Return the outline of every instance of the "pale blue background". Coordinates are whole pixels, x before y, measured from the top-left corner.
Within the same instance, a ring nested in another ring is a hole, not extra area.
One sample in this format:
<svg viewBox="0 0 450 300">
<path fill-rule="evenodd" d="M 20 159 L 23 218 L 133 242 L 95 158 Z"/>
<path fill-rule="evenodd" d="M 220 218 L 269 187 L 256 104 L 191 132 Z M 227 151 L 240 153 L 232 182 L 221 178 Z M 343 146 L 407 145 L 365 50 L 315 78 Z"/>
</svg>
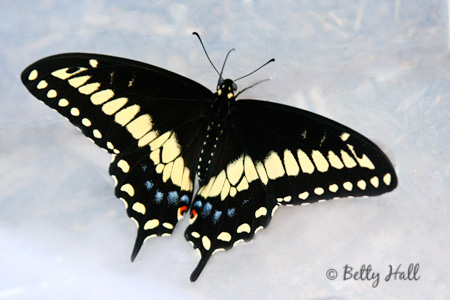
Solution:
<svg viewBox="0 0 450 300">
<path fill-rule="evenodd" d="M 3 0 L 0 7 L 0 299 L 359 299 L 450 299 L 450 141 L 450 61 L 448 47 L 448 9 L 446 1 L 415 0 L 273 1 L 64 1 L 60 0 L 22 1 Z M 373 140 L 385 150 L 398 171 L 399 187 L 393 192 L 380 197 L 345 199 L 308 206 L 279 209 L 268 229 L 261 231 L 252 242 L 215 255 L 195 285 L 187 279 L 199 259 L 196 253 L 183 237 L 186 219 L 179 225 L 171 238 L 153 239 L 144 246 L 136 262 L 131 264 L 129 259 L 137 228 L 126 216 L 122 203 L 113 196 L 113 183 L 107 172 L 110 157 L 86 139 L 62 117 L 31 96 L 21 84 L 19 75 L 26 66 L 42 57 L 63 52 L 93 52 L 126 57 L 158 65 L 189 77 L 211 88 L 215 87 L 217 76 L 204 55 L 197 40 L 190 33 L 195 30 L 200 32 L 214 62 L 219 66 L 229 48 L 235 47 L 225 71 L 227 77 L 238 78 L 274 56 L 277 61 L 239 83 L 242 88 L 267 77 L 272 80 L 248 91 L 243 96 L 288 104 L 317 112 L 354 128 Z M 420 263 L 420 281 L 382 282 L 374 289 L 368 281 L 342 280 L 342 268 L 346 263 L 355 268 L 369 264 L 384 277 L 390 264 L 406 266 L 410 263 Z M 341 275 L 331 282 L 324 275 L 329 268 L 335 268 Z"/>
</svg>

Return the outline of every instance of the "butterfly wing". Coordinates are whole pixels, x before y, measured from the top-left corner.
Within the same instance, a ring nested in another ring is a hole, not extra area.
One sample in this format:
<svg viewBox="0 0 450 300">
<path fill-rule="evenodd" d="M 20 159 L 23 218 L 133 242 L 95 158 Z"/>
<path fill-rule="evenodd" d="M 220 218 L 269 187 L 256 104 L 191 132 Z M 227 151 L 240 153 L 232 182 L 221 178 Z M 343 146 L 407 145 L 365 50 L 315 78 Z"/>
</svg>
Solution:
<svg viewBox="0 0 450 300">
<path fill-rule="evenodd" d="M 279 205 L 304 204 L 334 198 L 352 196 L 375 196 L 392 190 L 398 185 L 393 167 L 382 151 L 369 140 L 356 132 L 340 124 L 315 114 L 280 104 L 254 100 L 238 100 L 232 108 L 230 125 L 224 129 L 224 138 L 220 139 L 212 160 L 210 176 L 200 188 L 196 196 L 191 213 L 191 224 L 185 232 L 185 237 L 200 253 L 201 259 L 190 280 L 195 281 L 213 252 L 222 249 L 228 250 L 241 240 L 249 241 L 259 229 L 267 227 L 274 212 Z"/>
<path fill-rule="evenodd" d="M 196 82 L 157 67 L 134 61 L 110 56 L 76 53 L 51 56 L 36 62 L 23 71 L 22 80 L 24 84 L 33 95 L 60 113 L 98 145 L 114 156 L 109 171 L 116 183 L 115 194 L 125 202 L 128 215 L 138 223 L 138 235 L 132 256 L 133 260 L 145 238 L 171 233 L 177 221 L 189 207 L 193 191 L 194 172 L 210 112 L 211 92 Z"/>
</svg>

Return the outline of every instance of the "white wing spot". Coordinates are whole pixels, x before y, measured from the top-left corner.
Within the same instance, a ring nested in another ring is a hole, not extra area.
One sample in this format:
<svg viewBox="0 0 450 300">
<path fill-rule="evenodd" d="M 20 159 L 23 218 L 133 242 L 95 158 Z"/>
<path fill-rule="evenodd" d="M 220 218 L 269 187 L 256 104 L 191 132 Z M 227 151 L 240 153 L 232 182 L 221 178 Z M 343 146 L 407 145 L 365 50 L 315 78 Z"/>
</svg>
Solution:
<svg viewBox="0 0 450 300">
<path fill-rule="evenodd" d="M 300 193 L 298 197 L 303 200 L 306 200 L 308 198 L 309 194 L 309 193 L 305 191 L 306 192 Z"/>
<path fill-rule="evenodd" d="M 133 186 L 130 184 L 128 183 L 126 184 L 122 186 L 121 186 L 120 190 L 125 192 L 129 194 L 129 196 L 133 197 L 135 193 Z"/>
<path fill-rule="evenodd" d="M 47 87 L 48 85 L 48 83 L 44 80 L 42 80 L 38 83 L 37 88 L 38 89 L 43 89 Z"/>
<path fill-rule="evenodd" d="M 324 189 L 320 187 L 316 187 L 318 188 L 315 188 L 314 193 L 317 195 L 322 195 L 324 193 Z"/>
<path fill-rule="evenodd" d="M 205 250 L 209 250 L 211 246 L 211 242 L 209 238 L 207 236 L 203 236 L 202 238 L 202 242 L 203 246 L 205 249 Z"/>
<path fill-rule="evenodd" d="M 59 100 L 58 105 L 61 107 L 67 107 L 69 104 L 68 100 L 63 98 Z"/>
<path fill-rule="evenodd" d="M 82 124 L 86 127 L 90 127 L 92 124 L 90 120 L 86 118 L 83 118 L 81 122 L 82 122 Z"/>
<path fill-rule="evenodd" d="M 137 212 L 142 214 L 145 215 L 146 211 L 146 210 L 145 206 L 141 203 L 139 202 L 137 202 L 133 204 L 132 209 Z"/>
<path fill-rule="evenodd" d="M 231 241 L 232 237 L 228 232 L 221 232 L 217 237 L 218 240 L 221 240 L 227 242 Z"/>
<path fill-rule="evenodd" d="M 391 175 L 390 173 L 386 173 L 383 178 L 384 183 L 388 186 L 390 185 L 391 181 Z"/>
<path fill-rule="evenodd" d="M 287 196 L 283 198 L 283 201 L 288 202 L 289 202 L 293 199 L 292 198 L 291 196 Z"/>
<path fill-rule="evenodd" d="M 375 176 L 370 179 L 370 183 L 376 188 L 378 188 L 379 184 L 379 180 L 377 176 Z"/>
<path fill-rule="evenodd" d="M 340 137 L 342 141 L 346 141 L 350 136 L 350 134 L 343 132 L 340 136 Z"/>
<path fill-rule="evenodd" d="M 100 131 L 96 129 L 94 129 L 93 132 L 93 136 L 98 139 L 101 139 L 102 137 L 102 135 Z"/>
<path fill-rule="evenodd" d="M 338 191 L 339 188 L 337 184 L 333 184 L 329 186 L 329 190 L 334 193 Z"/>
<path fill-rule="evenodd" d="M 258 218 L 262 216 L 265 216 L 267 213 L 267 209 L 265 207 L 261 207 L 255 211 L 255 217 Z"/>
<path fill-rule="evenodd" d="M 238 227 L 236 231 L 237 233 L 241 233 L 245 232 L 249 233 L 251 232 L 251 228 L 249 224 L 245 223 L 242 224 Z"/>
<path fill-rule="evenodd" d="M 343 184 L 344 189 L 348 190 L 346 191 L 351 191 L 353 188 L 353 184 L 350 182 L 348 181 Z"/>
<path fill-rule="evenodd" d="M 191 234 L 191 236 L 193 236 L 195 238 L 199 238 L 200 236 L 201 235 L 197 232 L 193 231 Z"/>
<path fill-rule="evenodd" d="M 38 71 L 36 70 L 32 70 L 29 75 L 28 78 L 28 80 L 33 81 L 37 79 L 38 75 Z"/>
<path fill-rule="evenodd" d="M 364 180 L 360 180 L 357 182 L 357 186 L 362 190 L 365 190 L 366 186 L 366 182 Z"/>
<path fill-rule="evenodd" d="M 159 226 L 159 220 L 157 219 L 153 219 L 148 221 L 147 221 L 144 226 L 144 230 L 154 229 L 155 228 Z"/>
<path fill-rule="evenodd" d="M 50 98 L 54 98 L 58 95 L 57 94 L 56 90 L 52 89 L 47 92 L 47 97 Z"/>
<path fill-rule="evenodd" d="M 93 68 L 96 68 L 98 65 L 98 61 L 95 59 L 91 59 L 90 58 L 89 63 Z"/>
<path fill-rule="evenodd" d="M 71 115 L 75 116 L 79 116 L 80 114 L 80 112 L 78 108 L 74 107 L 70 110 Z"/>
</svg>

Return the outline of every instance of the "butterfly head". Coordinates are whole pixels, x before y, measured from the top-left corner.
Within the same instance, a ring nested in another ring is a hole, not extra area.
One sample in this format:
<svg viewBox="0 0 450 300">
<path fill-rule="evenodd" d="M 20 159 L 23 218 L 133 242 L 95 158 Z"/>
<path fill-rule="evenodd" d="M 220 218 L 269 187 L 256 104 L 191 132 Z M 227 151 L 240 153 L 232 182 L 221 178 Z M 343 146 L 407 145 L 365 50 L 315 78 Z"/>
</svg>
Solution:
<svg viewBox="0 0 450 300">
<path fill-rule="evenodd" d="M 235 97 L 235 93 L 237 89 L 237 86 L 233 80 L 229 79 L 221 80 L 223 79 L 221 79 L 218 84 L 217 92 L 218 96 L 225 95 L 227 99 L 231 99 Z"/>
</svg>

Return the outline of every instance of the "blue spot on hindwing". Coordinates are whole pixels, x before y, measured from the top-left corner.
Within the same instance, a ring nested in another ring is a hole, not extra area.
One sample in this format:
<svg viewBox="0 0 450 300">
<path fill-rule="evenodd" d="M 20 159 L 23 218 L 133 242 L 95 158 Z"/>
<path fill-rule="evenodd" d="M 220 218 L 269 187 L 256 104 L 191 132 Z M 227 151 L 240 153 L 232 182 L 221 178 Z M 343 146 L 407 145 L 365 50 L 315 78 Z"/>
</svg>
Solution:
<svg viewBox="0 0 450 300">
<path fill-rule="evenodd" d="M 222 214 L 222 213 L 223 212 L 219 211 L 216 210 L 213 215 L 212 220 L 212 221 L 215 225 L 217 223 L 219 219 Z"/>
<path fill-rule="evenodd" d="M 146 164 L 142 164 L 141 167 L 142 171 L 144 171 L 144 173 L 147 169 L 147 165 Z"/>
<path fill-rule="evenodd" d="M 246 199 L 244 200 L 243 201 L 241 205 L 242 207 L 247 203 L 250 201 L 247 199 Z"/>
<path fill-rule="evenodd" d="M 202 202 L 199 200 L 194 203 L 193 208 L 201 208 L 202 206 Z"/>
<path fill-rule="evenodd" d="M 187 204 L 188 202 L 189 204 L 189 197 L 187 195 L 183 195 L 180 199 L 180 201 Z"/>
<path fill-rule="evenodd" d="M 155 194 L 154 201 L 159 204 L 163 200 L 164 194 L 158 190 L 157 190 Z"/>
<path fill-rule="evenodd" d="M 201 214 L 203 218 L 204 217 L 205 217 L 209 215 L 212 209 L 212 207 L 211 203 L 207 202 L 203 207 Z"/>
<path fill-rule="evenodd" d="M 177 203 L 179 197 L 177 191 L 172 191 L 168 193 L 168 203 L 171 205 L 173 205 Z"/>
<path fill-rule="evenodd" d="M 231 208 L 227 210 L 227 213 L 228 217 L 233 217 L 235 214 L 236 209 L 235 208 Z"/>
<path fill-rule="evenodd" d="M 150 191 L 154 185 L 152 182 L 153 181 L 147 181 L 145 182 L 145 186 L 148 192 L 149 191 Z"/>
</svg>

